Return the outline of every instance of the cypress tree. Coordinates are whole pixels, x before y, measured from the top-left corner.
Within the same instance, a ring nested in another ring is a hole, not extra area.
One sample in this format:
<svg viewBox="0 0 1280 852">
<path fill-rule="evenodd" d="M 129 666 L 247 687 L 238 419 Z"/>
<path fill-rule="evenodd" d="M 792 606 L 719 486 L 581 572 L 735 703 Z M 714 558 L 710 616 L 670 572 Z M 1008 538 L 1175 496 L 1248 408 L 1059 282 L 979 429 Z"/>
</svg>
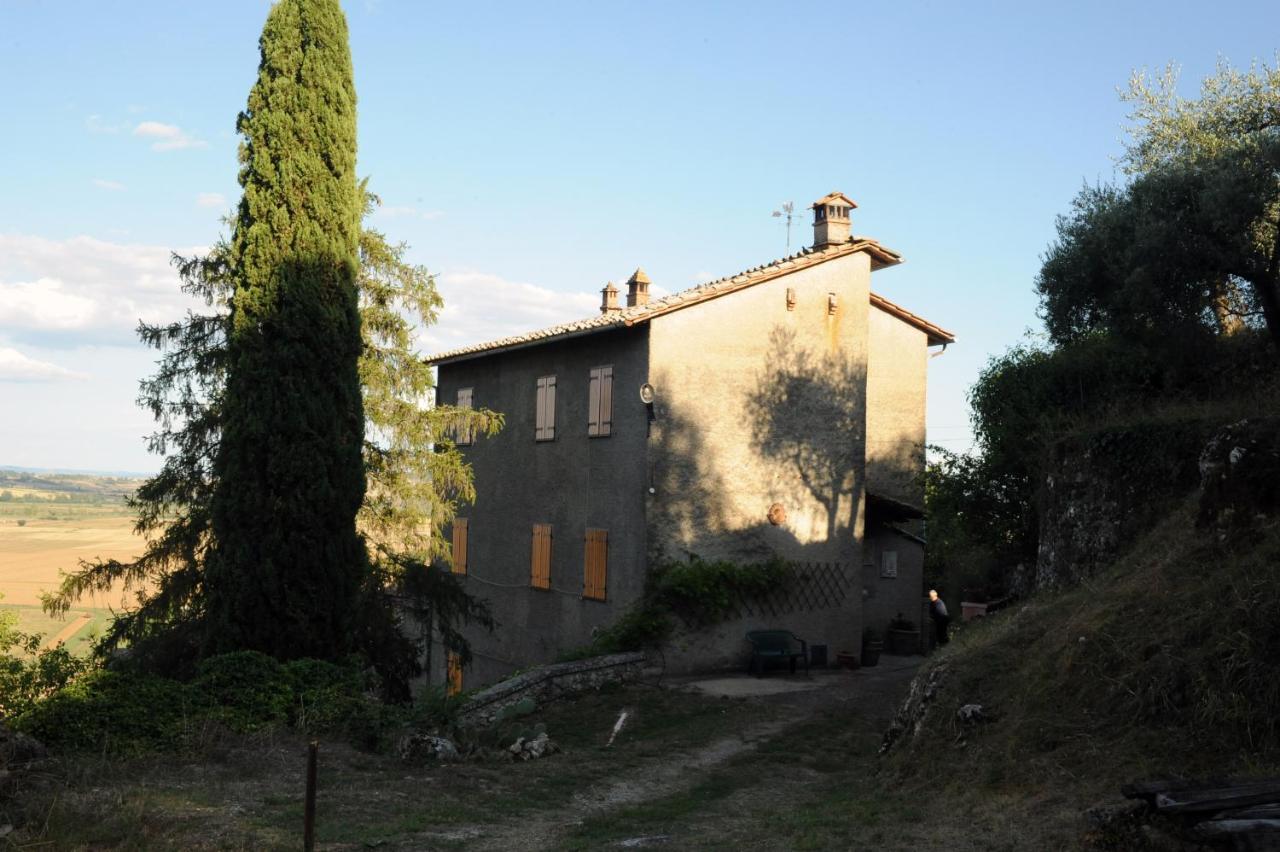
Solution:
<svg viewBox="0 0 1280 852">
<path fill-rule="evenodd" d="M 271 8 L 260 41 L 260 73 L 239 120 L 242 196 L 234 222 L 229 261 L 233 290 L 227 343 L 226 384 L 211 517 L 212 547 L 205 573 L 205 653 L 248 648 L 283 658 L 307 656 L 332 659 L 351 650 L 353 609 L 369 570 L 366 549 L 354 525 L 365 488 L 362 448 L 364 423 L 357 365 L 362 347 L 356 285 L 361 198 L 356 179 L 356 110 L 346 22 L 337 0 L 281 0 Z"/>
</svg>

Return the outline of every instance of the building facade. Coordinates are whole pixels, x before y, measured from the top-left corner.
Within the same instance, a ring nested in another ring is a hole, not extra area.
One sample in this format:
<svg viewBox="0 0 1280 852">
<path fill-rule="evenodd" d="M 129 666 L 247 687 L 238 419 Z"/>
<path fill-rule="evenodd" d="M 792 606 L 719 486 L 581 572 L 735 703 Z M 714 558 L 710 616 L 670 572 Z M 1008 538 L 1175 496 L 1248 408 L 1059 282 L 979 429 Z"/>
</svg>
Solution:
<svg viewBox="0 0 1280 852">
<path fill-rule="evenodd" d="M 737 666 L 746 660 L 746 629 L 789 628 L 813 644 L 857 652 L 864 626 L 882 628 L 897 611 L 918 620 L 922 595 L 923 541 L 920 537 L 927 349 L 953 342 L 952 334 L 871 292 L 871 273 L 900 263 L 902 257 L 871 239 L 850 237 L 851 199 L 836 192 L 813 204 L 815 244 L 790 257 L 663 298 L 650 300 L 648 276 L 638 269 L 622 292 L 606 285 L 598 317 L 437 355 L 439 400 L 492 409 L 507 415 L 503 433 L 463 447 L 475 476 L 477 502 L 462 510 L 454 531 L 455 571 L 466 574 L 470 592 L 488 600 L 500 627 L 470 636 L 475 657 L 463 680 L 470 688 L 584 645 L 641 597 L 650 565 L 692 556 L 753 564 L 778 556 L 820 573 L 802 579 L 823 590 L 787 607 L 752 613 L 681 639 L 668 655 L 669 667 L 686 670 Z"/>
</svg>

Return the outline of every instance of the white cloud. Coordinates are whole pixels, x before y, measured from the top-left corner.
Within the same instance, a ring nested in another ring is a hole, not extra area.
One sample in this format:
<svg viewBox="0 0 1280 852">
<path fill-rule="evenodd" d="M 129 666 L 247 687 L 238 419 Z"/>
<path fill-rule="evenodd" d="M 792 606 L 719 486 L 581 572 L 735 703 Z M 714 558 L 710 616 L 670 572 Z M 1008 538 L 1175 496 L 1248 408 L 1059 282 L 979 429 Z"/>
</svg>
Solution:
<svg viewBox="0 0 1280 852">
<path fill-rule="evenodd" d="M 558 292 L 535 284 L 509 281 L 496 275 L 472 270 L 458 270 L 437 275 L 437 286 L 445 304 L 436 323 L 424 331 L 419 342 L 425 353 L 429 354 L 518 334 L 596 315 L 600 301 L 597 294 Z"/>
<path fill-rule="evenodd" d="M 0 382 L 47 382 L 73 380 L 86 380 L 88 376 L 51 363 L 33 359 L 10 347 L 0 347 Z"/>
<path fill-rule="evenodd" d="M 195 301 L 179 290 L 179 279 L 170 264 L 170 250 L 165 247 L 114 243 L 83 236 L 60 241 L 25 235 L 0 234 L 0 332 L 10 337 L 40 341 L 53 346 L 75 345 L 92 340 L 103 342 L 132 342 L 137 321 L 164 322 L 179 318 Z M 183 246 L 181 253 L 197 253 L 204 249 Z"/>
<path fill-rule="evenodd" d="M 152 150 L 161 151 L 178 150 L 190 148 L 206 147 L 207 143 L 187 133 L 177 126 L 154 121 L 146 121 L 136 125 L 132 135 L 156 140 L 151 145 Z"/>
<path fill-rule="evenodd" d="M 203 208 L 220 208 L 225 207 L 227 203 L 226 198 L 223 194 L 214 192 L 203 192 L 198 194 L 196 201 L 197 206 Z"/>
<path fill-rule="evenodd" d="M 122 191 L 126 188 L 124 184 L 117 181 L 107 180 L 105 179 L 95 178 L 90 182 L 95 186 L 101 189 L 112 191 Z"/>
</svg>

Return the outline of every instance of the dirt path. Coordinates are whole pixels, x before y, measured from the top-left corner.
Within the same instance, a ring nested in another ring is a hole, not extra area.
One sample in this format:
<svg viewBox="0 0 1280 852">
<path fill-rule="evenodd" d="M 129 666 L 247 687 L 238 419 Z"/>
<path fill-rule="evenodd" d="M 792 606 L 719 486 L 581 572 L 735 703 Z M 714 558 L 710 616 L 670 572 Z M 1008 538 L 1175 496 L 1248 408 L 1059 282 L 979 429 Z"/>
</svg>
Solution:
<svg viewBox="0 0 1280 852">
<path fill-rule="evenodd" d="M 892 716 L 921 660 L 906 658 L 886 661 L 883 666 L 854 672 L 822 672 L 815 675 L 818 687 L 774 694 L 750 695 L 752 680 L 742 678 L 734 695 L 777 710 L 778 719 L 739 729 L 689 754 L 663 753 L 625 770 L 606 787 L 576 794 L 568 808 L 511 821 L 461 827 L 450 831 L 421 834 L 417 841 L 464 842 L 465 848 L 488 852 L 519 850 L 552 850 L 566 848 L 566 837 L 585 822 L 680 794 L 704 780 L 708 773 L 764 746 L 829 710 L 848 708 L 849 722 L 882 728 Z M 663 836 L 637 836 L 617 843 L 623 848 L 665 844 Z M 777 796 L 773 779 L 760 778 L 760 785 L 769 797 Z M 751 798 L 751 789 L 736 793 L 736 799 Z M 697 682 L 689 682 L 684 688 L 697 689 Z"/>
</svg>

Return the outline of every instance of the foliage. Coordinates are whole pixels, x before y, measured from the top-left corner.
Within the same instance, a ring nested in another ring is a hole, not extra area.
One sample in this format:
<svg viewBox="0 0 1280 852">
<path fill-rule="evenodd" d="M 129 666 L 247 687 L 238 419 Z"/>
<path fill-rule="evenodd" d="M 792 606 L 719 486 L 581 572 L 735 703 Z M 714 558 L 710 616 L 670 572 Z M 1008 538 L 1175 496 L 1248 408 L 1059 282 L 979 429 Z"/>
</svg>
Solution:
<svg viewBox="0 0 1280 852">
<path fill-rule="evenodd" d="M 143 673 L 97 670 L 89 673 L 30 708 L 14 721 L 14 727 L 53 747 L 75 750 L 102 750 L 117 753 L 135 753 L 175 747 L 189 729 L 195 704 L 192 689 L 183 683 Z"/>
<path fill-rule="evenodd" d="M 1246 414 L 1274 394 L 1276 378 L 1265 340 L 1258 334 L 1246 332 L 1229 336 L 1185 336 L 1174 351 L 1159 343 L 1097 333 L 1053 348 L 1025 343 L 991 359 L 968 394 L 977 446 L 975 453 L 956 454 L 934 446 L 924 477 L 929 536 L 925 570 L 931 581 L 953 587 L 1005 587 L 1009 571 L 1019 564 L 1032 565 L 1037 559 L 1039 518 L 1037 508 L 1040 482 L 1053 450 L 1068 441 L 1085 442 L 1104 459 L 1116 456 L 1115 476 L 1138 487 L 1163 487 L 1183 474 L 1163 475 L 1164 467 L 1194 461 L 1202 421 Z M 1097 440 L 1113 443 L 1136 431 L 1125 452 L 1109 453 Z"/>
<path fill-rule="evenodd" d="M 384 235 L 366 225 L 361 231 L 359 284 L 363 349 L 359 367 L 368 427 L 364 455 L 368 484 L 358 519 L 373 558 L 394 571 L 397 557 L 408 553 L 426 563 L 451 559 L 450 543 L 438 533 L 450 525 L 458 505 L 476 499 L 470 470 L 451 439 L 458 433 L 492 436 L 502 427 L 502 415 L 487 409 L 462 409 L 446 405 L 424 406 L 433 389 L 432 369 L 414 349 L 414 331 L 436 323 L 442 302 L 430 273 L 423 267 L 405 262 L 405 243 L 389 244 Z M 363 184 L 366 220 L 381 202 L 367 189 Z"/>
<path fill-rule="evenodd" d="M 373 563 L 349 608 L 359 624 L 351 631 L 359 649 L 379 666 L 389 689 L 400 698 L 407 698 L 407 679 L 416 673 L 417 646 L 401 635 L 397 590 L 405 560 L 434 561 L 449 552 L 442 534 L 459 503 L 475 499 L 470 471 L 449 436 L 462 427 L 475 434 L 494 434 L 501 426 L 502 416 L 492 411 L 423 406 L 431 391 L 431 372 L 414 348 L 413 329 L 433 323 L 441 301 L 427 270 L 404 262 L 405 245 L 392 243 L 368 225 L 360 230 L 358 284 L 362 347 L 358 366 L 367 428 L 362 454 L 368 483 L 357 520 Z M 148 539 L 144 556 L 128 564 L 111 559 L 82 563 L 44 603 L 50 612 L 64 612 L 83 595 L 120 586 L 137 592 L 137 606 L 118 615 L 97 648 L 101 656 L 124 644 L 155 670 L 187 675 L 198 656 L 207 605 L 204 582 L 213 536 L 211 508 L 221 477 L 214 464 L 222 442 L 228 357 L 229 304 L 234 287 L 233 246 L 221 241 L 205 257 L 174 258 L 186 292 L 201 299 L 209 310 L 165 326 L 139 325 L 141 339 L 161 352 L 156 375 L 143 382 L 140 401 L 159 422 L 148 448 L 165 457 L 161 472 L 146 482 L 128 501 L 138 518 L 136 530 Z M 456 624 L 461 610 L 455 598 L 439 602 L 437 624 Z M 375 210 L 380 200 L 360 184 L 366 218 Z M 466 651 L 466 642 L 456 630 L 447 636 L 457 650 Z M 438 583 L 427 591 L 449 591 Z"/>
<path fill-rule="evenodd" d="M 243 651 L 204 659 L 192 681 L 183 682 L 132 669 L 90 671 L 39 701 L 29 702 L 15 715 L 15 726 L 54 747 L 70 750 L 104 750 L 115 753 L 168 751 L 191 745 L 202 730 L 211 725 L 242 733 L 287 726 L 304 733 L 340 735 L 361 746 L 383 746 L 391 732 L 402 722 L 405 712 L 377 701 L 367 692 L 365 674 L 356 659 L 339 664 L 313 659 L 298 659 L 283 664 L 259 652 Z"/>
<path fill-rule="evenodd" d="M 643 597 L 614 623 L 597 634 L 589 647 L 565 655 L 564 660 L 600 654 L 634 651 L 660 644 L 672 634 L 677 617 L 693 627 L 711 626 L 731 617 L 736 599 L 765 594 L 787 581 L 790 574 L 790 564 L 777 557 L 762 563 L 743 565 L 727 561 L 707 561 L 695 556 L 686 561 L 672 561 L 660 564 L 651 571 Z"/>
<path fill-rule="evenodd" d="M 1155 81 L 1136 74 L 1123 98 L 1133 105 L 1131 137 L 1122 162 L 1131 179 L 1125 185 L 1085 187 L 1075 200 L 1070 214 L 1058 220 L 1058 238 L 1049 251 L 1036 283 L 1043 315 L 1054 342 L 1063 343 L 1100 331 L 1174 341 L 1187 329 L 1211 329 L 1224 334 L 1261 322 L 1280 347 L 1280 71 L 1260 64 L 1243 73 L 1221 63 L 1217 73 L 1204 81 L 1200 99 L 1186 100 L 1176 94 L 1177 75 L 1171 68 Z"/>
<path fill-rule="evenodd" d="M 53 648 L 45 648 L 43 635 L 25 633 L 16 629 L 16 615 L 8 611 L 0 611 L 0 719 L 11 718 L 24 712 L 40 701 L 68 685 L 88 669 L 87 663 L 69 653 L 61 643 Z"/>
</svg>

